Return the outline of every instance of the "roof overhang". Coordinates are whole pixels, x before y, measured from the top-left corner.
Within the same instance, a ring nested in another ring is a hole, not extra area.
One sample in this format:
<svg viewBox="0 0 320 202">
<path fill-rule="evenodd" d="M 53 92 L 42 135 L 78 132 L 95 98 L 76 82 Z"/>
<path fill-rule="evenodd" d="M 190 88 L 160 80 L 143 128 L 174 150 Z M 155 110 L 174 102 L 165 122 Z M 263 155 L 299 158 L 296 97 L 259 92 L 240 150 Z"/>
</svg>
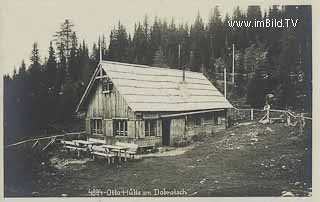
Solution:
<svg viewBox="0 0 320 202">
<path fill-rule="evenodd" d="M 87 97 L 89 93 L 89 92 L 91 89 L 95 80 L 95 78 L 97 74 L 101 68 L 100 63 L 97 68 L 95 70 L 92 77 L 91 78 L 84 93 L 81 98 L 79 104 L 78 104 L 75 112 L 79 112 L 80 108 L 84 101 Z"/>
<path fill-rule="evenodd" d="M 204 110 L 200 111 L 188 112 L 181 113 L 171 114 L 165 115 L 161 115 L 160 118 L 165 118 L 176 117 L 190 115 L 199 114 L 212 112 L 223 111 L 226 109 L 213 109 L 211 110 Z"/>
</svg>

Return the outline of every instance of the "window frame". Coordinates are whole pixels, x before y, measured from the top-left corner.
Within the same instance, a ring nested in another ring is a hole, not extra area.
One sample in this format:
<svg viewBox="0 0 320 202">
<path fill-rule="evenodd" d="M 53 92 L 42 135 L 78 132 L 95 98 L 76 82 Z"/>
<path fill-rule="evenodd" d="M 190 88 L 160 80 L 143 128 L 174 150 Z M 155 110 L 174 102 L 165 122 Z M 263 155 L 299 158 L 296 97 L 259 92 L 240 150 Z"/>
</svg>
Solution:
<svg viewBox="0 0 320 202">
<path fill-rule="evenodd" d="M 113 89 L 114 85 L 113 84 L 109 79 L 108 81 L 104 81 L 102 87 L 102 92 L 105 94 L 111 93 Z"/>
<path fill-rule="evenodd" d="M 102 118 L 92 118 L 90 119 L 90 123 L 91 133 L 94 135 L 98 135 L 103 136 L 103 125 Z"/>
<path fill-rule="evenodd" d="M 113 136 L 118 137 L 128 137 L 128 120 L 126 119 L 113 119 Z"/>
<path fill-rule="evenodd" d="M 145 137 L 156 137 L 157 135 L 158 127 L 157 120 L 155 119 L 145 119 Z"/>
</svg>

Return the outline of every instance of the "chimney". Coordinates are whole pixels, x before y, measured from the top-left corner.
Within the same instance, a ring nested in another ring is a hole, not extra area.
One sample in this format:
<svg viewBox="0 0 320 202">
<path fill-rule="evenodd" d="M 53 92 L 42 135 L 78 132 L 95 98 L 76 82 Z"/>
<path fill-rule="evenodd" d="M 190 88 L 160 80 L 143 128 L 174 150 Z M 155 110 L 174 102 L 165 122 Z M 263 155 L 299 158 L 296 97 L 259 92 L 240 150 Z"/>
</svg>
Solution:
<svg viewBox="0 0 320 202">
<path fill-rule="evenodd" d="M 178 68 L 180 68 L 181 64 L 181 46 L 179 43 L 178 50 Z M 184 83 L 185 79 L 185 64 L 182 68 L 183 72 L 183 78 L 182 78 Z"/>
<path fill-rule="evenodd" d="M 181 63 L 180 59 L 181 61 L 181 52 L 180 54 L 181 49 L 181 45 L 179 43 L 178 48 L 178 68 L 180 68 Z"/>
<path fill-rule="evenodd" d="M 193 69 L 192 68 L 193 62 L 193 58 L 194 56 L 193 51 L 190 51 L 189 65 L 189 68 Z"/>
</svg>

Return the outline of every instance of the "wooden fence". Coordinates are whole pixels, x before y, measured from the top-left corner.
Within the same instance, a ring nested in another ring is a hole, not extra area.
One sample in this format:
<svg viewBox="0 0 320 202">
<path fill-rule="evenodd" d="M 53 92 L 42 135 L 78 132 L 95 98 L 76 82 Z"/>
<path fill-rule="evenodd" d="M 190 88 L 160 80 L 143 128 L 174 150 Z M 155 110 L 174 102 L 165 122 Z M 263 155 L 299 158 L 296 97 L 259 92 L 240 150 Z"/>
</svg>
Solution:
<svg viewBox="0 0 320 202">
<path fill-rule="evenodd" d="M 269 112 L 270 120 L 273 122 L 284 122 L 288 124 L 293 124 L 294 121 L 301 121 L 303 122 L 308 121 L 312 121 L 312 118 L 306 116 L 306 113 L 301 113 L 284 110 L 272 109 L 270 109 Z M 231 110 L 231 115 L 232 119 L 236 122 L 259 121 L 264 118 L 265 115 L 266 117 L 267 110 L 259 109 L 252 109 L 254 108 L 248 109 L 243 109 L 235 108 Z"/>
<path fill-rule="evenodd" d="M 86 131 L 80 131 L 82 132 L 65 133 L 51 136 L 34 138 L 25 140 L 12 144 L 6 145 L 5 147 L 6 149 L 13 148 L 19 146 L 30 144 L 32 144 L 32 148 L 33 148 L 42 142 L 46 142 L 46 145 L 41 149 L 44 150 L 47 148 L 57 140 L 60 139 L 70 138 L 76 136 L 78 139 L 83 138 L 83 137 L 86 133 Z"/>
<path fill-rule="evenodd" d="M 293 125 L 298 124 L 304 126 L 306 121 L 312 121 L 312 118 L 305 116 L 305 113 L 300 113 L 284 110 L 270 109 L 269 112 L 271 122 L 275 122 L 277 121 L 284 122 L 289 125 Z M 47 148 L 57 140 L 60 139 L 70 138 L 75 136 L 79 139 L 83 138 L 85 139 L 84 135 L 86 134 L 86 131 L 82 131 L 80 132 L 66 133 L 51 136 L 34 138 L 7 145 L 5 147 L 6 149 L 33 143 L 32 148 L 38 145 L 41 141 L 46 142 L 46 146 L 41 149 L 44 150 Z M 233 122 L 240 122 L 255 121 L 259 122 L 266 115 L 267 111 L 262 109 L 241 109 L 234 107 L 236 108 L 231 109 L 230 114 L 231 119 L 232 118 Z"/>
</svg>

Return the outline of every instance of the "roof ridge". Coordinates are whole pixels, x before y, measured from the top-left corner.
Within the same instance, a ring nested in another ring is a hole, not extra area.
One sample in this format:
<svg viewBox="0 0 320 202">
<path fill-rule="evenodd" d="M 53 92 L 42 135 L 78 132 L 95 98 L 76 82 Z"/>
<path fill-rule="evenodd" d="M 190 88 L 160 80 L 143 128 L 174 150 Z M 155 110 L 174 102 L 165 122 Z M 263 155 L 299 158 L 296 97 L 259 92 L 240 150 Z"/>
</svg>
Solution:
<svg viewBox="0 0 320 202">
<path fill-rule="evenodd" d="M 181 72 L 184 70 L 170 68 L 157 67 L 146 65 L 134 64 L 130 63 L 126 63 L 111 61 L 102 60 L 100 63 L 116 64 L 121 65 L 127 66 L 131 66 L 143 68 L 160 69 L 164 70 L 165 69 L 171 71 Z M 189 70 L 185 70 L 187 72 L 201 74 L 203 75 L 203 73 Z"/>
<path fill-rule="evenodd" d="M 182 76 L 182 70 L 178 69 L 172 69 L 143 65 L 124 63 L 109 61 L 101 61 L 95 71 L 83 95 L 77 108 L 77 112 L 79 110 L 85 99 L 88 99 L 89 92 L 92 88 L 93 84 L 98 76 L 98 70 L 102 69 L 106 73 L 106 77 L 110 78 L 114 84 L 114 88 L 118 91 L 132 111 L 179 111 L 198 110 L 220 108 L 232 108 L 232 106 L 226 98 L 222 94 L 208 79 L 203 73 L 190 71 L 188 69 L 186 74 L 188 86 L 182 88 L 180 84 L 183 81 L 178 82 L 175 76 Z M 162 79 L 150 80 L 152 75 L 148 75 L 149 73 L 158 76 L 164 74 Z M 148 94 L 156 94 L 159 93 L 159 95 L 151 96 Z M 179 96 L 170 96 L 173 94 L 177 94 Z M 190 95 L 194 92 L 196 95 L 192 96 Z M 188 97 L 184 97 L 184 95 L 188 95 Z M 133 74 L 140 74 L 138 76 Z"/>
</svg>

